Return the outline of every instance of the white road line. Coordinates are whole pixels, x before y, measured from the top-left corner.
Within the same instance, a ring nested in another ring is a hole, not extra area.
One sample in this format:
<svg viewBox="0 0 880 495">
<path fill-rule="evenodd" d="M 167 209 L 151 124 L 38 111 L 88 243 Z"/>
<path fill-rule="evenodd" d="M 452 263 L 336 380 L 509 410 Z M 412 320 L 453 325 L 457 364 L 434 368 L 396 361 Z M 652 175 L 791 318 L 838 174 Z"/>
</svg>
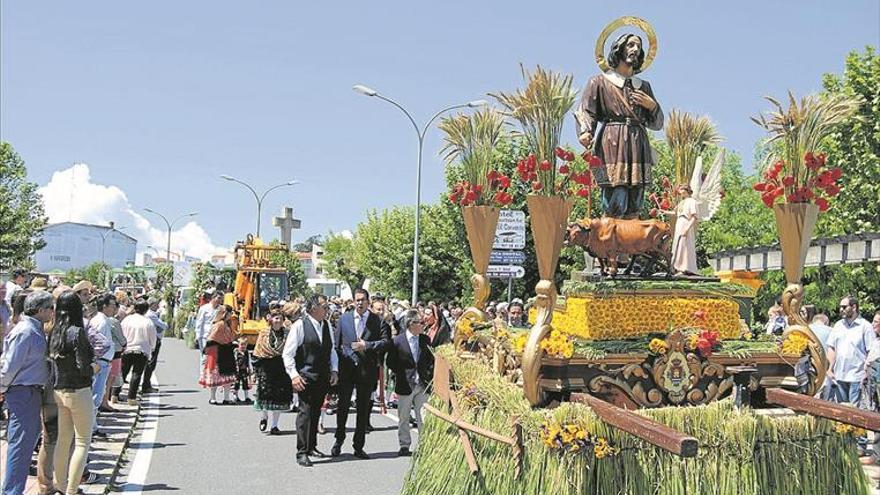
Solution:
<svg viewBox="0 0 880 495">
<path fill-rule="evenodd" d="M 141 494 L 147 478 L 158 430 L 158 415 L 154 421 L 144 422 L 146 411 L 153 411 L 158 412 L 160 401 L 159 395 L 155 393 L 142 400 L 141 413 L 141 418 L 144 428 L 138 440 L 139 447 L 132 463 L 122 491 L 128 493 Z M 154 371 L 151 381 L 151 386 L 158 388 L 157 376 Z"/>
</svg>

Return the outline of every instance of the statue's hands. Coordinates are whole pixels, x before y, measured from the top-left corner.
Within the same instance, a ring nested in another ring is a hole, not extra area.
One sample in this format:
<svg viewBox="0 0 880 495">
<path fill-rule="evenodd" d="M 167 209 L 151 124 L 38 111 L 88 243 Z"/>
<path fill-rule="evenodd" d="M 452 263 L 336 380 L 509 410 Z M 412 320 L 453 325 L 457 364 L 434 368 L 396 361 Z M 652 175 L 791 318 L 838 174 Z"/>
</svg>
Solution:
<svg viewBox="0 0 880 495">
<path fill-rule="evenodd" d="M 579 141 L 584 147 L 588 149 L 591 147 L 592 141 L 592 137 L 591 133 L 588 131 L 583 133 L 578 137 Z"/>
<path fill-rule="evenodd" d="M 635 90 L 632 94 L 632 99 L 637 105 L 641 106 L 649 111 L 653 112 L 658 106 L 655 100 L 648 95 L 644 92 L 640 90 Z"/>
</svg>

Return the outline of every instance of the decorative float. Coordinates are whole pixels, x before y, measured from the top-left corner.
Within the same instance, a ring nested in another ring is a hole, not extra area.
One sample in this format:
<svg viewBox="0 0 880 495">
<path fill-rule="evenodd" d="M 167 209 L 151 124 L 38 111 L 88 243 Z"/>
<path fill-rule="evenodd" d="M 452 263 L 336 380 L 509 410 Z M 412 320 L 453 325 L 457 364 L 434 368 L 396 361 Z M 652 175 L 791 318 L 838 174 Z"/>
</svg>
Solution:
<svg viewBox="0 0 880 495">
<path fill-rule="evenodd" d="M 576 101 L 570 78 L 546 70 L 524 71 L 526 89 L 495 96 L 508 116 L 519 122 L 531 152 L 517 163 L 517 177 L 530 191 L 527 201 L 540 277 L 530 313 L 534 326 L 521 331 L 491 324 L 483 311 L 488 295 L 485 273 L 497 207 L 510 202 L 510 180 L 489 167 L 494 133 L 471 133 L 485 138 L 456 141 L 457 129 L 502 127 L 489 113 L 446 122 L 448 159 L 459 160 L 469 179 L 455 186 L 449 199 L 461 206 L 476 271 L 473 278 L 476 303 L 457 324 L 455 344 L 438 349 L 432 399 L 403 494 L 868 494 L 868 486 L 856 454 L 855 441 L 865 430 L 880 430 L 880 415 L 813 399 L 828 366 L 820 343 L 797 313 L 804 293 L 799 281 L 815 217 L 835 193 L 840 174 L 826 164 L 817 147 L 834 120 L 803 141 L 787 135 L 817 105 L 831 105 L 837 117 L 853 110 L 850 102 L 791 101 L 794 108 L 757 121 L 772 132 L 784 157 L 772 164 L 758 188 L 765 203 L 776 211 L 787 281 L 783 301 L 791 324 L 781 338 L 751 334 L 747 323 L 754 288 L 697 275 L 692 250 L 698 223 L 709 219 L 720 201 L 721 154 L 703 177 L 701 156 L 712 134 L 681 133 L 689 153 L 678 153 L 676 176 L 692 178 L 687 186 L 672 185 L 660 196 L 652 195 L 652 216 L 671 215 L 674 222 L 637 217 L 653 165 L 646 130 L 663 127 L 663 114 L 647 82 L 633 77 L 651 63 L 657 49 L 656 37 L 646 21 L 625 16 L 606 27 L 597 44 L 597 61 L 604 72 L 590 81 L 576 110 L 579 140 L 587 149 L 580 158 L 560 145 L 562 122 Z M 583 246 L 602 268 L 575 274 L 558 291 L 553 281 L 563 243 Z M 590 198 L 596 187 L 604 209 L 602 216 L 568 223 L 575 199 Z M 645 31 L 650 47 L 645 51 L 640 37 L 629 33 L 618 37 L 605 57 L 605 39 L 624 24 Z M 685 129 L 688 117 L 679 114 L 677 126 Z"/>
</svg>

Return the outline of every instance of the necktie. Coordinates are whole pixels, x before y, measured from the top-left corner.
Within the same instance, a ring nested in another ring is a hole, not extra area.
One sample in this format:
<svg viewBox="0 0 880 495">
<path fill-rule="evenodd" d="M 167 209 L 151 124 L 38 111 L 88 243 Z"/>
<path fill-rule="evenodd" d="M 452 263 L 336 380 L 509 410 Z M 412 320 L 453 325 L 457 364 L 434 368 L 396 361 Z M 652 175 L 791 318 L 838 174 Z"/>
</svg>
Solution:
<svg viewBox="0 0 880 495">
<path fill-rule="evenodd" d="M 419 359 L 419 355 L 418 338 L 415 336 L 411 336 L 410 339 L 410 346 L 412 350 L 414 361 L 417 365 Z"/>
</svg>

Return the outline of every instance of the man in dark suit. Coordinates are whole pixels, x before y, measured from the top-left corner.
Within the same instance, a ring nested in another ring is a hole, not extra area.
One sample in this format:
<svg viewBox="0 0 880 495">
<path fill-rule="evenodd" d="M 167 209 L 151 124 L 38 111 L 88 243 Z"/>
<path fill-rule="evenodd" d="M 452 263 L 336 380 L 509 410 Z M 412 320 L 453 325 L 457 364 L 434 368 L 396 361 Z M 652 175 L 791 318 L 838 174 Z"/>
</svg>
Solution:
<svg viewBox="0 0 880 495">
<path fill-rule="evenodd" d="M 337 422 L 334 445 L 331 450 L 331 456 L 339 456 L 346 434 L 346 426 L 353 390 L 356 396 L 356 424 L 353 442 L 354 456 L 365 460 L 369 458 L 364 449 L 366 431 L 372 407 L 372 393 L 376 390 L 380 363 L 391 341 L 390 327 L 384 320 L 369 310 L 370 299 L 367 290 L 357 288 L 354 293 L 355 309 L 344 313 L 338 322 L 339 336 L 337 343 L 337 351 L 339 358 L 339 370 Z"/>
<path fill-rule="evenodd" d="M 423 333 L 423 324 L 418 310 L 407 310 L 401 318 L 401 331 L 393 340 L 387 354 L 387 365 L 395 377 L 395 391 L 398 395 L 398 436 L 400 448 L 398 456 L 409 456 L 411 443 L 410 426 L 409 422 L 411 409 L 414 410 L 417 426 L 421 431 L 422 425 L 421 409 L 427 398 L 427 388 L 433 377 L 434 357 L 431 350 L 429 337 Z"/>
</svg>

